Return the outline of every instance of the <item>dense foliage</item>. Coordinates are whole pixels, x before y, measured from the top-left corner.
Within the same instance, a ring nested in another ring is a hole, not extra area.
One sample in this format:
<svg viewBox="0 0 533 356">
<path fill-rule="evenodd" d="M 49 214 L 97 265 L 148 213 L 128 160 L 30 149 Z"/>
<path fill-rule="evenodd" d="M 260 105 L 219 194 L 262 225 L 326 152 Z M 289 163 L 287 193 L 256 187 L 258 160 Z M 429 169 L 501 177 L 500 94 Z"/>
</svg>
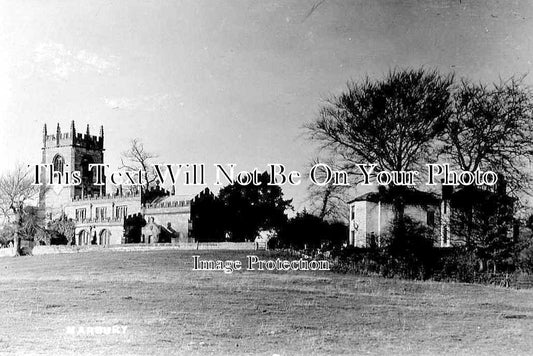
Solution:
<svg viewBox="0 0 533 356">
<path fill-rule="evenodd" d="M 324 220 L 317 216 L 305 212 L 296 214 L 296 216 L 288 220 L 279 233 L 277 237 L 270 242 L 269 246 L 273 248 L 313 249 L 330 249 L 340 247 L 345 241 L 348 234 L 348 230 L 346 225 L 340 222 L 329 222 Z"/>
<path fill-rule="evenodd" d="M 243 185 L 237 183 L 229 185 L 221 189 L 218 195 L 218 199 L 222 202 L 223 225 L 223 229 L 228 235 L 228 239 L 235 242 L 248 240 L 253 241 L 257 236 L 260 230 L 272 230 L 279 231 L 287 221 L 286 211 L 291 208 L 292 200 L 285 200 L 280 186 L 267 184 L 270 180 L 269 174 L 265 172 L 259 175 L 259 180 L 258 185 L 253 184 Z"/>
</svg>

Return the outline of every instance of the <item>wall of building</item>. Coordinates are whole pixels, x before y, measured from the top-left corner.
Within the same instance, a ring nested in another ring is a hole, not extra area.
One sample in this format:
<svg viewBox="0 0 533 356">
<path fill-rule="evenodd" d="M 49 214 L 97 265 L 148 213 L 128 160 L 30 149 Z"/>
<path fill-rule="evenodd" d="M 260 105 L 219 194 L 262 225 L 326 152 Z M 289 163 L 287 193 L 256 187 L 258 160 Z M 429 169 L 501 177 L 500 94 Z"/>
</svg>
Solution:
<svg viewBox="0 0 533 356">
<path fill-rule="evenodd" d="M 123 243 L 124 230 L 123 223 L 119 222 L 105 222 L 107 223 L 93 224 L 87 223 L 76 225 L 74 244 L 79 246 L 88 245 L 118 245 Z M 83 239 L 85 235 L 87 238 Z"/>
<path fill-rule="evenodd" d="M 368 247 L 368 237 L 374 236 L 377 244 L 381 244 L 381 238 L 390 231 L 393 222 L 395 217 L 394 207 L 390 204 L 381 204 L 369 201 L 356 201 L 351 204 L 350 209 L 349 244 L 358 247 Z M 405 208 L 405 215 L 427 226 L 428 220 L 428 211 L 434 212 L 434 225 L 435 233 L 439 236 L 439 225 L 440 215 L 438 206 L 423 206 L 407 205 Z"/>
<path fill-rule="evenodd" d="M 49 172 L 45 170 L 41 176 L 42 184 L 40 188 L 40 207 L 44 212 L 46 217 L 49 218 L 51 213 L 53 219 L 54 218 L 60 215 L 65 205 L 66 205 L 70 202 L 74 195 L 74 187 L 70 186 L 58 185 L 54 186 L 49 184 Z M 65 163 L 68 167 L 64 166 L 66 171 L 74 171 L 73 146 L 52 146 L 54 147 L 43 147 L 42 164 L 52 164 L 53 160 L 56 155 L 61 155 L 63 158 Z"/>
<path fill-rule="evenodd" d="M 85 209 L 86 213 L 86 221 L 97 222 L 102 218 L 97 215 L 97 210 L 101 208 L 106 208 L 107 215 L 104 220 L 119 220 L 123 221 L 124 216 L 117 216 L 117 207 L 125 207 L 126 211 L 126 216 L 141 213 L 141 198 L 140 194 L 132 195 L 127 194 L 122 196 L 113 196 L 109 195 L 101 197 L 97 196 L 93 198 L 79 199 L 75 199 L 65 206 L 65 213 L 67 217 L 76 220 L 76 211 L 80 209 Z"/>
<path fill-rule="evenodd" d="M 98 136 L 91 135 L 88 126 L 85 134 L 78 133 L 72 121 L 70 128 L 63 133 L 59 126 L 49 135 L 45 124 L 43 132 L 42 164 L 53 164 L 55 155 L 61 155 L 65 163 L 64 172 L 81 171 L 82 185 L 61 186 L 43 185 L 40 196 L 40 210 L 47 219 L 54 219 L 64 212 L 66 216 L 76 222 L 76 234 L 75 241 L 77 245 L 102 244 L 119 244 L 124 243 L 124 218 L 138 214 L 143 216 L 147 222 L 151 220 L 165 228 L 169 226 L 182 238 L 177 241 L 189 238 L 190 232 L 190 199 L 181 201 L 180 198 L 167 192 L 163 192 L 158 188 L 145 193 L 142 197 L 140 193 L 124 195 L 120 194 L 106 195 L 105 186 L 96 186 L 96 169 L 88 170 L 88 163 L 104 163 L 104 135 L 102 126 Z M 141 205 L 146 201 L 152 201 L 154 204 Z M 103 232 L 105 238 L 100 237 Z"/>
<path fill-rule="evenodd" d="M 91 163 L 96 164 L 104 162 L 104 151 L 97 148 L 92 148 L 89 144 L 89 147 L 80 146 L 75 148 L 74 162 L 75 170 L 81 171 L 83 176 L 84 175 L 82 184 L 74 187 L 74 196 L 84 196 L 82 197 L 93 195 L 105 195 L 105 185 L 101 186 L 95 185 L 96 181 L 96 168 L 86 172 L 84 170 L 83 163 L 84 159 Z M 88 182 L 89 177 L 92 177 L 93 183 Z M 92 136 L 92 140 L 96 140 L 96 136 Z"/>
<path fill-rule="evenodd" d="M 144 210 L 145 218 L 148 222 L 153 218 L 155 223 L 164 227 L 167 228 L 170 222 L 172 229 L 184 237 L 189 237 L 190 206 L 189 203 L 188 205 L 164 207 L 159 206 L 155 207 L 146 207 Z"/>
<path fill-rule="evenodd" d="M 83 169 L 83 162 L 98 163 L 103 163 L 104 148 L 103 127 L 101 128 L 100 136 L 96 136 L 90 135 L 88 128 L 86 134 L 77 133 L 73 121 L 67 132 L 62 132 L 59 126 L 55 129 L 54 134 L 48 135 L 46 125 L 43 131 L 42 164 L 52 165 L 55 157 L 59 155 L 63 158 L 65 165 L 63 169 L 66 172 L 81 171 L 82 184 L 65 186 L 63 180 L 61 186 L 56 186 L 49 184 L 49 172 L 45 171 L 41 177 L 43 181 L 40 194 L 40 206 L 41 210 L 48 219 L 58 217 L 62 212 L 65 206 L 76 196 L 105 195 L 105 186 L 96 186 L 90 182 L 90 177 L 94 176 L 95 172 L 89 171 Z"/>
<path fill-rule="evenodd" d="M 76 198 L 65 207 L 65 213 L 67 217 L 73 219 L 76 223 L 76 245 L 83 245 L 88 243 L 82 239 L 83 234 L 88 234 L 89 238 L 89 244 L 96 239 L 96 244 L 119 244 L 123 243 L 124 229 L 124 215 L 117 215 L 117 207 L 125 208 L 126 216 L 141 213 L 141 197 L 139 193 L 137 195 L 112 196 L 108 196 L 80 199 Z M 103 230 L 107 230 L 108 239 L 102 242 L 102 234 Z M 79 213 L 83 208 L 85 211 L 85 218 L 81 218 Z M 100 211 L 104 207 L 106 215 L 102 216 Z M 78 210 L 78 217 L 76 213 Z"/>
<path fill-rule="evenodd" d="M 367 201 L 356 201 L 351 204 L 350 209 L 349 240 L 349 244 L 353 246 L 362 247 L 366 245 L 366 239 L 365 235 L 367 222 Z"/>
<path fill-rule="evenodd" d="M 366 238 L 368 236 L 375 236 L 375 241 L 379 246 L 381 243 L 381 237 L 388 232 L 394 219 L 395 215 L 394 210 L 392 205 L 387 204 L 383 204 L 372 202 L 367 202 L 367 220 L 366 231 L 363 231 L 361 238 L 363 240 L 367 243 Z M 406 207 L 406 214 L 408 214 L 408 207 Z"/>
</svg>

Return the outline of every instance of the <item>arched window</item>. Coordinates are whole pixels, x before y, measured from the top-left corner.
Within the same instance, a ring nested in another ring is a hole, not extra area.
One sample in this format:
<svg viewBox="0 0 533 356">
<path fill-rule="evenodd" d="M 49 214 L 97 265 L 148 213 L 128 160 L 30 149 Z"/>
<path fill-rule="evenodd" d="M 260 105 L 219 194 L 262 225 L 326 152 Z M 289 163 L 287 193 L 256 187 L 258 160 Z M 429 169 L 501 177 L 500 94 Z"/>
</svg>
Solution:
<svg viewBox="0 0 533 356">
<path fill-rule="evenodd" d="M 103 229 L 100 233 L 100 243 L 98 244 L 106 246 L 110 244 L 110 238 L 111 234 L 109 230 L 105 229 Z"/>
<path fill-rule="evenodd" d="M 64 171 L 64 163 L 65 165 L 64 158 L 60 155 L 56 155 L 53 160 L 53 167 L 54 171 L 60 172 L 63 173 Z"/>
</svg>

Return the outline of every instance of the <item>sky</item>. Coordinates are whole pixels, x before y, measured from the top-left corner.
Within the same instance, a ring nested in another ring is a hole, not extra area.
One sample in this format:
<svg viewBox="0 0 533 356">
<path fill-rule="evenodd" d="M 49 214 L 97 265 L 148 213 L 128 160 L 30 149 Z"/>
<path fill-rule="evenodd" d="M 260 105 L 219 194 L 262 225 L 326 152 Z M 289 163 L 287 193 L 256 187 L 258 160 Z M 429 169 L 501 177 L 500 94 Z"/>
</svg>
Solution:
<svg viewBox="0 0 533 356">
<path fill-rule="evenodd" d="M 342 91 L 349 80 L 360 80 L 366 75 L 378 79 L 394 68 L 425 67 L 483 82 L 531 72 L 533 56 L 533 3 L 525 1 L 334 1 L 330 0 L 266 1 L 214 0 L 172 1 L 94 0 L 31 1 L 0 1 L 0 172 L 21 164 L 41 163 L 42 125 L 47 123 L 49 132 L 54 132 L 58 122 L 65 132 L 73 119 L 81 133 L 89 123 L 92 133 L 97 134 L 101 124 L 105 129 L 105 162 L 116 168 L 121 154 L 133 138 L 141 138 L 147 150 L 157 153 L 159 162 L 170 163 L 237 163 L 237 169 L 264 169 L 267 163 L 282 163 L 290 170 L 306 172 L 309 162 L 318 155 L 318 146 L 307 139 L 303 126 L 314 119 L 324 99 Z M 293 198 L 296 211 L 306 205 L 306 182 L 300 186 L 283 188 L 287 198 Z M 180 193 L 188 194 L 201 188 L 178 188 Z M 529 74 L 524 81 L 533 84 Z"/>
</svg>

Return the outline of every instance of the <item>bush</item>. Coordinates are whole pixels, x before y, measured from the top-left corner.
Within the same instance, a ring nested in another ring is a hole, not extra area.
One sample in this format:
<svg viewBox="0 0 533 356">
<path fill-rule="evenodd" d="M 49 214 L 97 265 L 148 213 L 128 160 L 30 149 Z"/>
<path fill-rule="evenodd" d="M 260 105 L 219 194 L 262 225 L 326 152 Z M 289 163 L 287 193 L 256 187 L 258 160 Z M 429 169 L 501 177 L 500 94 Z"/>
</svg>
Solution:
<svg viewBox="0 0 533 356">
<path fill-rule="evenodd" d="M 472 283 L 476 281 L 476 277 L 479 268 L 478 259 L 473 252 L 467 250 L 466 248 L 460 247 L 456 248 L 446 248 L 436 249 L 437 259 L 437 263 L 434 270 L 433 277 L 435 280 L 444 281 L 451 281 Z"/>
<path fill-rule="evenodd" d="M 387 277 L 392 277 L 397 276 L 402 278 L 417 279 L 426 279 L 430 277 L 432 273 L 436 259 L 432 233 L 429 229 L 418 222 L 414 221 L 406 216 L 402 222 L 396 221 L 392 225 L 389 233 L 384 240 L 385 244 L 384 251 L 389 258 L 385 259 L 385 263 L 382 270 L 382 274 Z"/>
<path fill-rule="evenodd" d="M 332 270 L 336 272 L 345 273 L 355 273 L 365 275 L 374 275 L 382 273 L 384 262 L 386 258 L 382 250 L 352 247 L 348 247 L 338 250 L 334 250 L 332 254 L 333 258 L 337 261 L 333 265 Z"/>
<path fill-rule="evenodd" d="M 286 248 L 290 247 L 298 249 L 302 249 L 307 248 L 316 249 L 320 248 L 329 250 L 335 248 L 339 248 L 346 239 L 349 230 L 345 224 L 337 222 L 328 222 L 314 215 L 308 213 L 304 211 L 292 218 L 283 226 L 278 235 L 278 237 L 270 246 L 282 247 Z"/>
<path fill-rule="evenodd" d="M 533 273 L 533 243 L 531 243 L 523 248 L 519 253 L 518 256 L 518 260 L 517 262 L 518 266 L 522 271 L 530 274 Z"/>
<path fill-rule="evenodd" d="M 11 226 L 7 225 L 1 230 L 0 231 L 0 246 L 8 246 L 9 243 L 13 241 L 14 235 L 14 230 Z"/>
</svg>

